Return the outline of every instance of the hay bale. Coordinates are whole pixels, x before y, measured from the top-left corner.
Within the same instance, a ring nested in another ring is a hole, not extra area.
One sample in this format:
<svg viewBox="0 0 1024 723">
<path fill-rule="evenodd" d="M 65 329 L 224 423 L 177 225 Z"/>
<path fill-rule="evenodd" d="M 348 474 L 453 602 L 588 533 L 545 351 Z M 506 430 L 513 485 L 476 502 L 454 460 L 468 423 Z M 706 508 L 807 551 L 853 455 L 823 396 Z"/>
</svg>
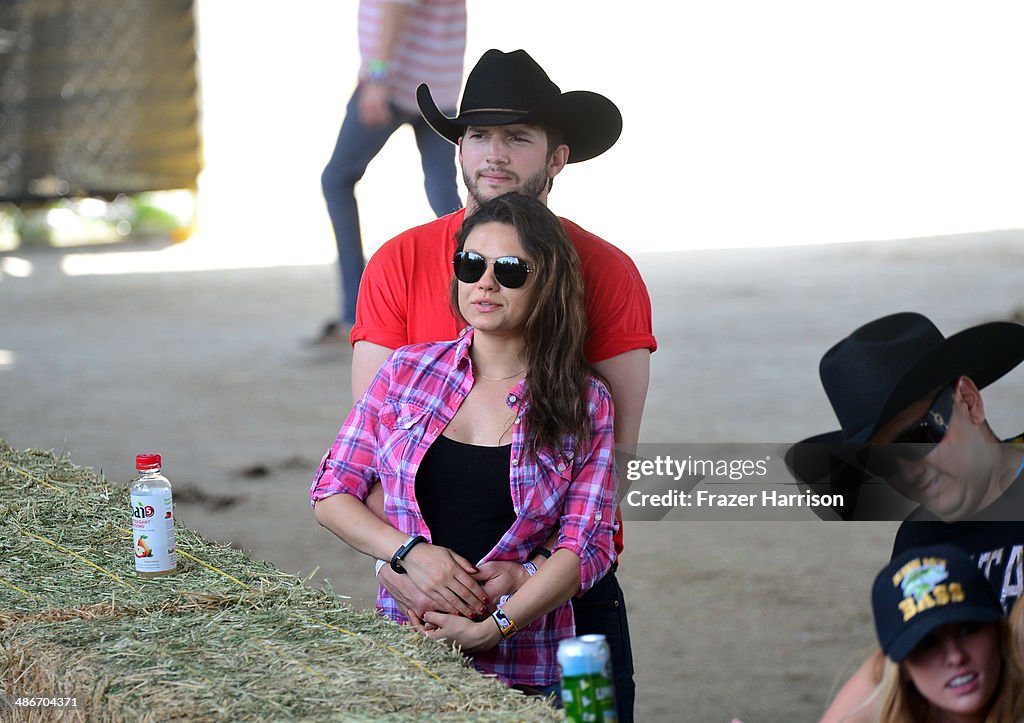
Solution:
<svg viewBox="0 0 1024 723">
<path fill-rule="evenodd" d="M 457 652 L 368 612 L 354 610 L 327 590 L 318 590 L 238 550 L 208 541 L 189 529 L 176 528 L 180 567 L 175 575 L 144 580 L 134 575 L 127 489 L 109 485 L 91 471 L 42 451 L 16 451 L 0 438 L 0 692 L 10 696 L 75 696 L 79 709 L 7 709 L 0 695 L 0 713 L 14 711 L 17 720 L 157 721 L 289 719 L 483 721 L 560 720 L 559 713 L 475 672 Z"/>
</svg>

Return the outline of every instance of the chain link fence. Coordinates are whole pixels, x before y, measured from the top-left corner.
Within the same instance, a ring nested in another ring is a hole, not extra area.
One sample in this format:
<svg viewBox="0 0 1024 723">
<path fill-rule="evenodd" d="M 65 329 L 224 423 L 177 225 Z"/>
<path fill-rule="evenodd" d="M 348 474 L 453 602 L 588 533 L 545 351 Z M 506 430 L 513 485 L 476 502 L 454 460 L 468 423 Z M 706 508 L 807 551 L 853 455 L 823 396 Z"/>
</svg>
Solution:
<svg viewBox="0 0 1024 723">
<path fill-rule="evenodd" d="M 199 131 L 199 99 L 193 0 L 0 0 L 0 201 L 16 202 L 85 195 L 111 198 L 120 193 L 195 187 L 201 164 L 201 143 Z"/>
</svg>

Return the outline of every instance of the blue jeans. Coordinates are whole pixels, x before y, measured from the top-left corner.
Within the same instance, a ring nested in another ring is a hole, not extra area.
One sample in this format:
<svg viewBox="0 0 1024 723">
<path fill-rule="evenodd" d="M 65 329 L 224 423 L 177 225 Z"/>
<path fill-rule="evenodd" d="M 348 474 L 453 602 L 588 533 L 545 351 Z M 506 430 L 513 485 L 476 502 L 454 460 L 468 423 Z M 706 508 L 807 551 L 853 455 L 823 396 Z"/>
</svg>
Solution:
<svg viewBox="0 0 1024 723">
<path fill-rule="evenodd" d="M 632 723 L 635 695 L 634 670 L 624 596 L 613 569 L 581 597 L 572 599 L 577 635 L 592 634 L 605 635 L 610 651 L 619 723 Z"/>
<path fill-rule="evenodd" d="M 336 238 L 340 271 L 341 299 L 340 320 L 350 324 L 354 322 L 359 284 L 365 263 L 363 253 L 358 210 L 354 193 L 355 184 L 362 178 L 368 165 L 398 128 L 407 123 L 412 125 L 421 159 L 428 201 L 435 214 L 441 216 L 461 208 L 456 181 L 455 146 L 434 132 L 419 114 L 405 112 L 392 105 L 392 121 L 384 126 L 367 127 L 360 120 L 357 105 L 358 87 L 349 102 L 333 153 L 321 176 L 322 189 Z"/>
</svg>

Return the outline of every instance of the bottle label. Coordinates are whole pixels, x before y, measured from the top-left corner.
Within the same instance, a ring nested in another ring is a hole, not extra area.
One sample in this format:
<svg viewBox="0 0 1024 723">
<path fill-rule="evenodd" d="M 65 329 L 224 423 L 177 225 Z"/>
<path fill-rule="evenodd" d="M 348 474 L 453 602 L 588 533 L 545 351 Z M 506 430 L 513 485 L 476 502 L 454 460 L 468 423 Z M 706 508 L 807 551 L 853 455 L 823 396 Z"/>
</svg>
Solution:
<svg viewBox="0 0 1024 723">
<path fill-rule="evenodd" d="M 173 507 L 171 495 L 168 493 L 155 495 L 131 495 L 132 521 L 136 571 L 141 572 L 163 572 L 176 568 L 176 556 L 173 520 Z"/>
</svg>

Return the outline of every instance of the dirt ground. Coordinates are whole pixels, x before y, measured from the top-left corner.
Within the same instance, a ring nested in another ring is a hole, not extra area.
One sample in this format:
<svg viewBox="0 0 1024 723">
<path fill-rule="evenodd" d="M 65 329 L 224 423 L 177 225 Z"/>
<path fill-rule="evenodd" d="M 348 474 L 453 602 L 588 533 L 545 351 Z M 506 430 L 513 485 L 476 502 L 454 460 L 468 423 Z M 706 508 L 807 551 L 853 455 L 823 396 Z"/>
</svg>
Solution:
<svg viewBox="0 0 1024 723">
<path fill-rule="evenodd" d="M 160 451 L 175 489 L 180 522 L 317 582 L 327 579 L 356 605 L 372 604 L 373 565 L 315 525 L 306 496 L 312 473 L 350 406 L 348 352 L 339 348 L 307 348 L 302 342 L 326 316 L 335 290 L 332 264 L 225 271 L 70 275 L 65 252 L 46 248 L 0 254 L 0 434 L 17 447 L 54 449 L 118 482 L 130 480 L 136 452 Z M 651 442 L 785 442 L 836 426 L 816 376 L 821 352 L 857 325 L 884 313 L 915 309 L 929 314 L 947 335 L 973 323 L 1008 317 L 1024 303 L 1019 271 L 1024 261 L 1024 231 L 1006 231 L 933 239 L 742 251 L 702 251 L 638 255 L 637 262 L 650 287 L 660 348 L 652 359 L 652 381 L 641 438 Z M 639 721 L 803 721 L 816 719 L 836 682 L 870 648 L 872 636 L 867 597 L 871 578 L 886 560 L 896 523 L 823 523 L 812 516 L 800 523 L 629 522 L 619 576 L 628 601 L 636 668 Z M 1019 369 L 986 392 L 990 419 L 998 434 L 1018 433 L 1024 390 Z M 178 250 L 138 242 L 115 251 L 157 260 Z M 87 255 L 101 262 L 111 249 L 95 249 Z M 200 254 L 210 238 L 191 241 Z"/>
</svg>

